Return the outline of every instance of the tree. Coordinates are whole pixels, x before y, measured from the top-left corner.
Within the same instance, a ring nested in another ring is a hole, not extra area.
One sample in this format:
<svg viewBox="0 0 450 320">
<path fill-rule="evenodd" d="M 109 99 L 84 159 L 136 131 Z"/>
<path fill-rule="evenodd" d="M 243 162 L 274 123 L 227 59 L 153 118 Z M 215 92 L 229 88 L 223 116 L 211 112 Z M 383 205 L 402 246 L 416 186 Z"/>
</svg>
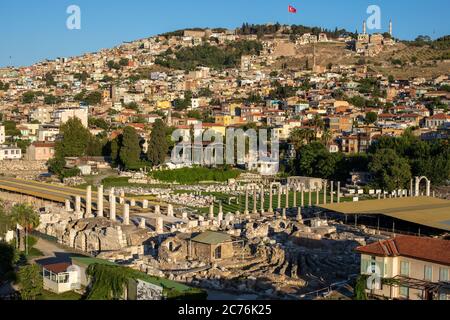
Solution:
<svg viewBox="0 0 450 320">
<path fill-rule="evenodd" d="M 323 120 L 320 116 L 321 115 L 316 114 L 310 122 L 310 125 L 312 125 L 314 132 L 314 139 L 317 140 L 319 131 L 322 131 L 324 128 L 325 124 Z"/>
<path fill-rule="evenodd" d="M 54 174 L 61 177 L 66 164 L 64 157 L 58 155 L 48 161 L 47 164 L 48 169 L 50 173 Z"/>
<path fill-rule="evenodd" d="M 127 58 L 121 58 L 119 62 L 119 65 L 123 67 L 128 66 L 129 64 L 129 59 Z"/>
<path fill-rule="evenodd" d="M 7 280 L 14 280 L 15 275 L 14 270 L 14 264 L 18 261 L 19 257 L 17 252 L 13 246 L 4 242 L 0 242 L 0 282 Z"/>
<path fill-rule="evenodd" d="M 91 105 L 98 105 L 102 100 L 102 95 L 100 92 L 96 91 L 89 93 L 88 95 L 84 97 L 83 101 L 88 104 Z"/>
<path fill-rule="evenodd" d="M 333 134 L 332 133 L 329 129 L 325 129 L 323 132 L 321 139 L 321 142 L 326 146 L 330 143 L 333 138 Z"/>
<path fill-rule="evenodd" d="M 299 129 L 297 128 L 292 131 L 289 139 L 292 144 L 297 152 L 305 143 L 308 144 L 313 138 L 314 134 L 312 130 L 310 129 Z"/>
<path fill-rule="evenodd" d="M 113 165 L 117 165 L 120 161 L 119 157 L 120 147 L 119 143 L 118 138 L 112 140 L 110 146 L 111 156 L 111 160 Z"/>
<path fill-rule="evenodd" d="M 23 227 L 25 230 L 30 231 L 38 226 L 40 222 L 39 216 L 34 209 L 30 206 L 26 204 L 17 204 L 11 208 L 11 217 L 13 222 Z"/>
<path fill-rule="evenodd" d="M 378 119 L 378 117 L 377 113 L 373 112 L 369 112 L 366 114 L 365 121 L 367 124 L 371 124 L 375 123 Z"/>
<path fill-rule="evenodd" d="M 40 268 L 37 264 L 28 265 L 23 267 L 19 269 L 18 275 L 19 283 L 21 288 L 20 292 L 23 300 L 36 300 L 43 292 L 43 281 Z"/>
<path fill-rule="evenodd" d="M 373 156 L 369 165 L 369 171 L 374 176 L 374 180 L 378 187 L 388 191 L 392 191 L 404 188 L 408 186 L 412 176 L 411 172 L 411 168 L 406 159 L 399 156 L 397 154 L 393 149 L 379 149 Z"/>
<path fill-rule="evenodd" d="M 23 93 L 22 98 L 22 103 L 27 104 L 29 104 L 35 101 L 36 96 L 35 92 L 31 91 L 30 91 Z"/>
<path fill-rule="evenodd" d="M 22 241 L 23 244 L 24 242 L 27 250 L 28 248 L 28 233 L 35 228 L 40 224 L 40 220 L 39 216 L 35 210 L 30 206 L 26 204 L 17 204 L 12 207 L 10 215 L 11 215 L 11 221 L 15 224 L 13 225 L 18 225 L 22 227 L 25 231 L 25 241 Z M 28 250 L 27 253 L 28 255 Z"/>
<path fill-rule="evenodd" d="M 135 169 L 139 166 L 141 153 L 140 140 L 138 135 L 136 131 L 133 127 L 127 126 L 124 130 L 122 137 L 122 143 L 119 155 L 121 162 L 127 170 Z"/>
<path fill-rule="evenodd" d="M 336 170 L 337 160 L 338 160 L 336 155 L 331 153 L 326 149 L 324 145 L 318 142 L 314 142 L 301 148 L 298 153 L 298 157 L 295 164 L 296 166 L 296 173 L 301 175 L 322 178 L 330 178 L 335 174 Z"/>
<path fill-rule="evenodd" d="M 64 124 L 60 127 L 60 132 L 63 137 L 61 141 L 56 144 L 56 152 L 57 156 L 66 157 L 81 157 L 86 155 L 86 151 L 91 135 L 88 129 L 84 127 L 79 118 L 74 117 L 70 119 Z"/>
<path fill-rule="evenodd" d="M 169 150 L 169 147 L 167 141 L 167 128 L 165 124 L 159 118 L 155 123 L 152 130 L 147 155 L 148 159 L 153 166 L 158 166 L 164 164 L 167 155 Z"/>
</svg>

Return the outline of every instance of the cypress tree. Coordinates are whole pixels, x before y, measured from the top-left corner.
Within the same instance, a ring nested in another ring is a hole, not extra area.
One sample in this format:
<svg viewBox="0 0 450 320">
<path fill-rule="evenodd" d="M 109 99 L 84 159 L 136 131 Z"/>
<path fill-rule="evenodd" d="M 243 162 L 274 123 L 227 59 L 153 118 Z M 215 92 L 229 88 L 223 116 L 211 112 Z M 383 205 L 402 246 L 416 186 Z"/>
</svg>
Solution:
<svg viewBox="0 0 450 320">
<path fill-rule="evenodd" d="M 152 131 L 147 154 L 148 159 L 153 166 L 158 166 L 164 164 L 169 148 L 166 136 L 167 128 L 165 124 L 161 120 L 157 120 L 154 125 Z"/>
<path fill-rule="evenodd" d="M 141 152 L 140 141 L 139 137 L 136 131 L 133 127 L 125 127 L 122 138 L 122 145 L 120 149 L 120 153 L 119 156 L 122 163 L 127 170 L 132 169 L 136 169 L 139 167 L 140 159 Z"/>
</svg>

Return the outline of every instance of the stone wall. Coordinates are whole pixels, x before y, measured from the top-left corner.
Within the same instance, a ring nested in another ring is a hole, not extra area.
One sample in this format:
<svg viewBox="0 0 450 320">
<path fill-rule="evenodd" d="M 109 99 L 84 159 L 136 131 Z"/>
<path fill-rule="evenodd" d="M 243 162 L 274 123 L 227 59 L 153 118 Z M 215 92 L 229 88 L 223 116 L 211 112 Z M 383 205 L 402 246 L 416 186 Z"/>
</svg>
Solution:
<svg viewBox="0 0 450 320">
<path fill-rule="evenodd" d="M 43 173 L 47 173 L 46 161 L 38 161 L 16 160 L 12 161 L 6 160 L 2 160 L 4 161 L 0 161 L 0 174 L 8 176 L 16 176 L 22 178 L 33 178 Z"/>
</svg>

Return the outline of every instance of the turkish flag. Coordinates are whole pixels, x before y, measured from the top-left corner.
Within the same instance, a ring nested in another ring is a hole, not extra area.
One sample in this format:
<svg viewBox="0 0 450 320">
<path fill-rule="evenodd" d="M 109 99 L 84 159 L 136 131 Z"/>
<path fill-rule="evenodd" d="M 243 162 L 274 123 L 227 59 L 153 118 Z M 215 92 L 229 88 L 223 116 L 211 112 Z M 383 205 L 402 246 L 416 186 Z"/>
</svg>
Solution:
<svg viewBox="0 0 450 320">
<path fill-rule="evenodd" d="M 297 13 L 297 9 L 294 7 L 290 5 L 289 4 L 288 9 L 289 13 Z"/>
</svg>

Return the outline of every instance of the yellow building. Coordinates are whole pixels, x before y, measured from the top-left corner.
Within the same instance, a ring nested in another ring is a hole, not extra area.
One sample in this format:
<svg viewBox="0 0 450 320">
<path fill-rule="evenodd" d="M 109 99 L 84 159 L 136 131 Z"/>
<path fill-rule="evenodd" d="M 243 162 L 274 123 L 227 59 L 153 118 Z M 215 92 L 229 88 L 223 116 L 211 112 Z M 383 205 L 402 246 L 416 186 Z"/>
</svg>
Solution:
<svg viewBox="0 0 450 320">
<path fill-rule="evenodd" d="M 156 104 L 156 108 L 159 109 L 167 109 L 171 108 L 172 105 L 170 101 L 164 100 L 160 100 L 162 101 L 157 101 Z"/>
</svg>

